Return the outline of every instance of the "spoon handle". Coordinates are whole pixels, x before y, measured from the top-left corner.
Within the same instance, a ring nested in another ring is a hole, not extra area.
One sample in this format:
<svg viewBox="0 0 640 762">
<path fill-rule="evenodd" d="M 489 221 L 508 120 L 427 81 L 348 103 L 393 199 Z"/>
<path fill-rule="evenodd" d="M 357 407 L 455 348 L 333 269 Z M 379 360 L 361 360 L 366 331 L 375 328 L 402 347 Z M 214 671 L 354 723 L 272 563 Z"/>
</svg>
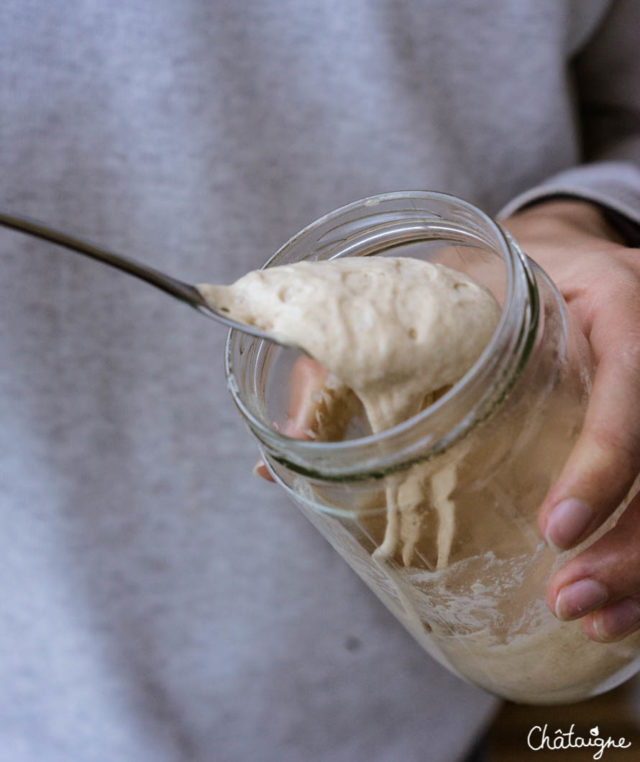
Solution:
<svg viewBox="0 0 640 762">
<path fill-rule="evenodd" d="M 201 310 L 207 307 L 202 296 L 194 286 L 183 282 L 136 261 L 108 251 L 63 232 L 55 230 L 36 221 L 15 216 L 0 211 L 0 225 L 44 240 L 67 248 L 130 274 L 149 283 L 195 308 Z"/>
</svg>

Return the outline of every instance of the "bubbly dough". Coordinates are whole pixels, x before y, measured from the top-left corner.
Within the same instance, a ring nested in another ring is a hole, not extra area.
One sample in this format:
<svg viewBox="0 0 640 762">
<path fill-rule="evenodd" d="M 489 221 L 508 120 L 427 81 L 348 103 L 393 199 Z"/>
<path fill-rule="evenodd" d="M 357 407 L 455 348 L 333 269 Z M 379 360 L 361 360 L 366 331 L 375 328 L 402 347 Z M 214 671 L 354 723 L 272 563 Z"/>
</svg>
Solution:
<svg viewBox="0 0 640 762">
<path fill-rule="evenodd" d="M 412 258 L 390 257 L 346 257 L 336 260 L 297 263 L 250 272 L 231 286 L 200 285 L 199 289 L 207 301 L 239 321 L 259 327 L 281 342 L 299 347 L 316 359 L 361 398 L 374 432 L 380 432 L 412 416 L 422 408 L 425 397 L 458 381 L 476 360 L 488 342 L 498 321 L 501 310 L 490 292 L 458 271 Z"/>
<path fill-rule="evenodd" d="M 488 343 L 499 320 L 500 308 L 491 293 L 462 273 L 446 267 L 412 258 L 392 257 L 347 257 L 334 260 L 296 263 L 248 273 L 231 286 L 202 285 L 198 287 L 207 302 L 229 314 L 233 318 L 266 331 L 278 341 L 301 348 L 320 363 L 361 399 L 373 432 L 378 433 L 415 415 L 438 393 L 456 383 L 468 371 Z M 392 558 L 399 550 L 404 564 L 409 566 L 421 529 L 420 505 L 424 502 L 423 485 L 410 477 L 389 478 L 386 490 L 387 526 L 384 541 L 375 553 L 378 558 Z M 446 566 L 454 528 L 454 505 L 448 498 L 456 483 L 455 464 L 449 464 L 431 483 L 432 500 L 439 517 L 437 567 Z"/>
</svg>

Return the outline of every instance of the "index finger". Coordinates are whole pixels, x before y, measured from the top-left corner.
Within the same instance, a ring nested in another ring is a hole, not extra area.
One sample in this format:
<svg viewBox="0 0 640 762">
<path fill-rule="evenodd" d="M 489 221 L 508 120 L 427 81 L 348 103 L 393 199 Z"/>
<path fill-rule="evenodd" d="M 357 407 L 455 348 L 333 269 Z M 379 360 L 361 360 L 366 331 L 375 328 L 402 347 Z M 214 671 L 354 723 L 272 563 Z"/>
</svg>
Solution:
<svg viewBox="0 0 640 762">
<path fill-rule="evenodd" d="M 558 480 L 546 498 L 539 516 L 540 527 L 547 541 L 557 548 L 566 549 L 576 545 L 598 528 L 624 499 L 632 486 L 640 468 L 640 343 L 636 326 L 630 327 L 629 320 L 621 321 L 618 316 L 618 326 L 610 331 L 605 347 L 601 352 L 583 428 L 578 440 Z M 640 315 L 636 325 L 640 325 Z"/>
</svg>

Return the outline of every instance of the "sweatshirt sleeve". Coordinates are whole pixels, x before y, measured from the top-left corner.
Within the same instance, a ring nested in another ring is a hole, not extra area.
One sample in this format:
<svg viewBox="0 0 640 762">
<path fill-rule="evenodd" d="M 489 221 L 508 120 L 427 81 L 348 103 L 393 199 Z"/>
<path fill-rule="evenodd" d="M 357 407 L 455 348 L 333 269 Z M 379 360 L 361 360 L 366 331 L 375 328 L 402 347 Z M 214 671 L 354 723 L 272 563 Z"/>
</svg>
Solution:
<svg viewBox="0 0 640 762">
<path fill-rule="evenodd" d="M 577 116 L 582 146 L 583 163 L 560 172 L 515 197 L 497 215 L 504 218 L 527 205 L 552 197 L 567 196 L 591 201 L 601 206 L 625 228 L 626 236 L 640 243 L 640 2 L 636 0 L 616 0 L 594 34 L 569 63 L 570 86 L 575 90 Z"/>
</svg>

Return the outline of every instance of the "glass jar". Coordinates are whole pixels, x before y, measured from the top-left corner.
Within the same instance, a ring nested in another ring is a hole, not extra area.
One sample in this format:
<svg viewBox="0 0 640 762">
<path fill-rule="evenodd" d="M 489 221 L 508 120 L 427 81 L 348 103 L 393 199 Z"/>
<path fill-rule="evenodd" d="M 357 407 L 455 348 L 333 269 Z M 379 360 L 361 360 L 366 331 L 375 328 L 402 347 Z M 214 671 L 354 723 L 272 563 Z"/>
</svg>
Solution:
<svg viewBox="0 0 640 762">
<path fill-rule="evenodd" d="M 292 439 L 281 432 L 287 418 L 288 378 L 297 355 L 293 351 L 232 330 L 228 338 L 226 362 L 228 384 L 236 404 L 258 442 L 271 473 L 309 519 L 430 655 L 456 674 L 477 685 L 512 700 L 529 703 L 560 703 L 583 699 L 614 687 L 638 670 L 639 635 L 611 644 L 594 643 L 583 634 L 578 622 L 559 622 L 545 604 L 545 584 L 554 570 L 595 538 L 570 553 L 555 554 L 542 540 L 535 520 L 544 496 L 559 473 L 580 431 L 588 398 L 592 371 L 589 349 L 582 334 L 574 328 L 558 292 L 543 271 L 525 256 L 505 231 L 477 208 L 452 196 L 430 192 L 390 193 L 353 203 L 316 221 L 286 243 L 264 266 L 348 256 L 415 256 L 461 270 L 491 290 L 502 307 L 501 320 L 488 346 L 468 373 L 424 412 L 374 437 L 356 420 L 343 441 L 325 442 Z M 390 521 L 397 521 L 399 507 L 419 531 L 419 540 L 406 552 L 380 553 Z M 595 537 L 607 530 L 623 507 Z"/>
</svg>

